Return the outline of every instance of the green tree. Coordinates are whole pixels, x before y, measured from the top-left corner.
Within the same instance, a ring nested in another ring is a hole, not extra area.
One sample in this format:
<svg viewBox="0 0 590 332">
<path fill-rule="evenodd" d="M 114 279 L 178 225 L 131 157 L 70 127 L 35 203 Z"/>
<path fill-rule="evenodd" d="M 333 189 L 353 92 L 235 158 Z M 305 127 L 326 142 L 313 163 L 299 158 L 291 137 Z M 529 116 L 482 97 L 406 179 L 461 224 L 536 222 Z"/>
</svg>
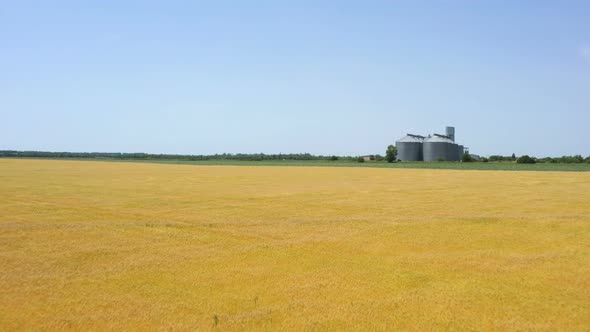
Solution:
<svg viewBox="0 0 590 332">
<path fill-rule="evenodd" d="M 511 157 L 512 161 L 515 161 L 517 159 L 514 153 L 513 153 Z"/>
<path fill-rule="evenodd" d="M 524 156 L 519 157 L 516 162 L 520 164 L 534 164 L 536 163 L 535 159 L 527 155 L 522 155 Z"/>
<path fill-rule="evenodd" d="M 473 160 L 473 159 L 469 153 L 468 151 L 465 151 L 462 156 L 461 160 L 463 161 L 461 162 L 472 162 Z"/>
<path fill-rule="evenodd" d="M 387 148 L 385 158 L 387 162 L 391 163 L 395 161 L 397 157 L 397 148 L 393 145 L 389 145 Z"/>
</svg>

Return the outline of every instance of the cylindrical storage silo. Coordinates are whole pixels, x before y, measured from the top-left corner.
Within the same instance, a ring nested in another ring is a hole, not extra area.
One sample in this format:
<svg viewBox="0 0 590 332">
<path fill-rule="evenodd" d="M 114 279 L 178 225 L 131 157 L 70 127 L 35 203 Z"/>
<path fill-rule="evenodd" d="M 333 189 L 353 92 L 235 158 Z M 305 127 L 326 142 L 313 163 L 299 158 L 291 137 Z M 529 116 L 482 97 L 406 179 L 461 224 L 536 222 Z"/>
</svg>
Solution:
<svg viewBox="0 0 590 332">
<path fill-rule="evenodd" d="M 423 145 L 424 137 L 422 136 L 408 134 L 404 137 L 396 141 L 397 153 L 397 159 L 403 161 L 421 161 L 422 159 Z"/>
<path fill-rule="evenodd" d="M 450 139 L 443 136 L 437 135 L 433 136 L 425 139 L 423 145 L 423 155 L 424 161 L 438 161 L 441 159 L 445 161 L 452 161 L 456 160 L 456 149 L 453 143 Z"/>
<path fill-rule="evenodd" d="M 447 153 L 447 157 L 444 159 L 447 161 L 457 161 L 457 144 L 451 143 L 448 147 Z"/>
</svg>

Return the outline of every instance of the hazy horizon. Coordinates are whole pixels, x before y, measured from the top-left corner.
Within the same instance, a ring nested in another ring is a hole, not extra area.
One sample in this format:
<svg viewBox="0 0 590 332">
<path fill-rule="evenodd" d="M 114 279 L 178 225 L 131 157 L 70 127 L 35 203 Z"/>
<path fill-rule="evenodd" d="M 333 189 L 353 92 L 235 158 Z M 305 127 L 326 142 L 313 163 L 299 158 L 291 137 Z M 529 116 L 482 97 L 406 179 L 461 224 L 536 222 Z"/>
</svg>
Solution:
<svg viewBox="0 0 590 332">
<path fill-rule="evenodd" d="M 349 1 L 297 2 L 260 1 L 253 4 L 233 1 L 144 3 L 52 1 L 4 3 L 0 10 L 0 112 L 3 124 L 0 134 L 0 150 L 23 150 L 89 152 L 134 152 L 179 154 L 252 153 L 310 153 L 318 155 L 349 155 L 384 154 L 386 146 L 408 133 L 421 134 L 444 133 L 445 126 L 455 126 L 456 140 L 476 154 L 555 156 L 590 153 L 586 137 L 590 113 L 590 3 L 581 0 L 564 3 L 546 1 L 496 2 Z"/>
</svg>

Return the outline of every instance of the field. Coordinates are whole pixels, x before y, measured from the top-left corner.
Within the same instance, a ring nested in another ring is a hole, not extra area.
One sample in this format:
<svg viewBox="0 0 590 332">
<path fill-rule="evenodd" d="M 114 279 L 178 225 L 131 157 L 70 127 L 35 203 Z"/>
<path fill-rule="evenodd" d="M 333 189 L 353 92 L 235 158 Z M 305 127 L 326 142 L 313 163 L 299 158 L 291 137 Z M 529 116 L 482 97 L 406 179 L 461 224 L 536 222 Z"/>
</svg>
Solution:
<svg viewBox="0 0 590 332">
<path fill-rule="evenodd" d="M 327 167 L 203 166 L 143 163 L 0 159 L 0 330 L 100 330 L 104 329 L 249 330 L 392 330 L 588 330 L 590 323 L 590 172 L 471 171 L 458 170 Z"/>
<path fill-rule="evenodd" d="M 395 163 L 379 162 L 367 162 L 361 163 L 354 161 L 339 161 L 289 160 L 249 161 L 227 160 L 210 160 L 198 161 L 176 160 L 126 160 L 124 161 L 172 164 L 199 165 L 220 165 L 243 166 L 297 166 L 338 167 L 360 167 L 383 168 L 422 169 L 475 170 L 497 170 L 520 171 L 590 171 L 590 163 L 549 163 L 527 164 L 517 164 L 514 162 L 472 162 L 468 163 L 456 162 L 399 162 Z M 108 161 L 116 161 L 114 160 L 105 160 Z"/>
<path fill-rule="evenodd" d="M 519 171 L 572 171 L 577 172 L 590 171 L 590 163 L 548 163 L 526 164 L 518 164 L 514 162 L 472 162 L 468 163 L 458 162 L 399 162 L 395 163 L 379 162 L 366 162 L 360 163 L 356 161 L 344 160 L 331 161 L 325 160 L 271 160 L 253 161 L 231 160 L 192 160 L 158 159 L 119 159 L 99 158 L 93 159 L 89 158 L 87 159 L 46 159 L 49 160 L 70 160 L 91 161 L 152 163 L 171 164 L 194 165 L 255 166 L 288 166 L 341 167 L 355 167 L 421 169 L 439 169 L 462 170 L 496 170 Z"/>
</svg>

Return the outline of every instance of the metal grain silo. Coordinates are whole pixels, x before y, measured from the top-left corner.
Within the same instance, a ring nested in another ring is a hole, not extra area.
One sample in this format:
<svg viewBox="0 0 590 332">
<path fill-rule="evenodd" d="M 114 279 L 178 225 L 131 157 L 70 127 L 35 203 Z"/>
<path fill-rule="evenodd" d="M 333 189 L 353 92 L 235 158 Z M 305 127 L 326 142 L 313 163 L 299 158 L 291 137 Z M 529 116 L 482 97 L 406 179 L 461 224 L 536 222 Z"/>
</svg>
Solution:
<svg viewBox="0 0 590 332">
<path fill-rule="evenodd" d="M 423 160 L 422 155 L 423 151 L 423 147 L 424 137 L 417 135 L 408 134 L 396 142 L 397 152 L 398 150 L 397 159 L 403 161 L 419 161 Z"/>
<path fill-rule="evenodd" d="M 447 158 L 444 159 L 447 161 L 457 161 L 459 160 L 458 155 L 459 157 L 459 145 L 452 143 L 449 147 L 447 151 Z"/>
<path fill-rule="evenodd" d="M 464 146 L 462 145 L 458 145 L 458 160 L 462 160 L 462 156 L 464 152 Z"/>
<path fill-rule="evenodd" d="M 438 161 L 440 158 L 446 161 L 457 161 L 457 151 L 456 144 L 452 143 L 454 142 L 446 136 L 435 134 L 434 135 L 425 139 L 423 145 L 423 161 Z"/>
</svg>

